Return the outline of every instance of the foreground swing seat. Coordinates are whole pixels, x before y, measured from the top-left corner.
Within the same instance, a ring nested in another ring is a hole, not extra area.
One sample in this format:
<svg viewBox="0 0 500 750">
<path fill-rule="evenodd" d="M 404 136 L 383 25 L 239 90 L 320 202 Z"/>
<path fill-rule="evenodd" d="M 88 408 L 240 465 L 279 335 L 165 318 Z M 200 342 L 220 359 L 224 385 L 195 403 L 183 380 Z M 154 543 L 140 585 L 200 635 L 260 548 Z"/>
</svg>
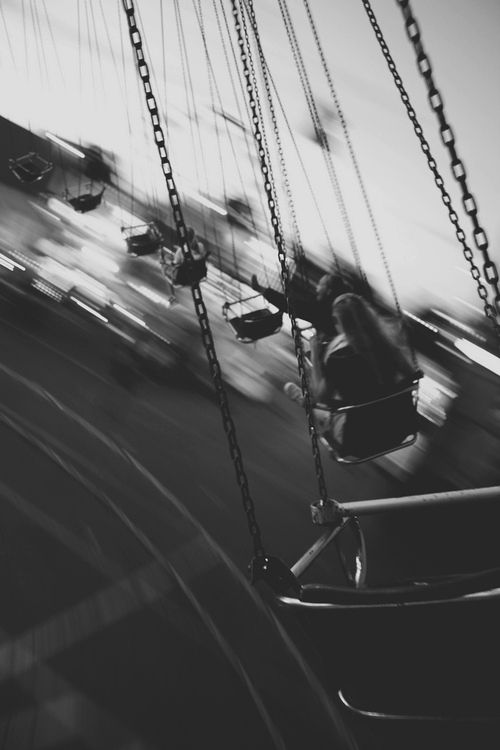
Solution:
<svg viewBox="0 0 500 750">
<path fill-rule="evenodd" d="M 418 382 L 423 374 L 417 372 L 414 379 L 403 384 L 398 390 L 374 400 L 358 404 L 345 404 L 341 402 L 331 405 L 316 403 L 315 408 L 325 415 L 321 432 L 321 441 L 328 449 L 332 457 L 340 463 L 355 464 L 374 459 L 397 450 L 413 445 L 416 441 L 418 433 Z"/>
<path fill-rule="evenodd" d="M 263 338 L 276 334 L 281 330 L 283 313 L 279 310 L 274 312 L 267 306 L 258 308 L 244 313 L 242 311 L 243 307 L 250 301 L 262 296 L 257 294 L 230 303 L 226 301 L 222 308 L 224 318 L 231 327 L 236 335 L 236 339 L 242 343 L 252 343 Z M 234 313 L 234 306 L 239 306 L 239 315 Z"/>
<path fill-rule="evenodd" d="M 40 180 L 46 175 L 51 172 L 53 168 L 53 164 L 36 152 L 31 152 L 15 159 L 9 159 L 9 169 L 18 180 L 26 184 L 31 184 Z"/>
</svg>

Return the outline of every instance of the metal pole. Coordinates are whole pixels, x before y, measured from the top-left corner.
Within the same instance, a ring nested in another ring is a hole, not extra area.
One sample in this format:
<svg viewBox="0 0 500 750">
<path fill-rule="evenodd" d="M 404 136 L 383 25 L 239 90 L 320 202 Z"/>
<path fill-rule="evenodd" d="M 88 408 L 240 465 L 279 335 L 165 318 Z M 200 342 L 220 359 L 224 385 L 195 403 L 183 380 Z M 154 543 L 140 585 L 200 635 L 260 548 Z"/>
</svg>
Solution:
<svg viewBox="0 0 500 750">
<path fill-rule="evenodd" d="M 338 511 L 352 515 L 368 515 L 390 511 L 455 505 L 461 503 L 500 500 L 500 485 L 491 487 L 416 495 L 400 497 L 338 503 Z"/>
<path fill-rule="evenodd" d="M 340 525 L 333 529 L 330 529 L 325 532 L 321 536 L 291 568 L 291 571 L 298 579 L 318 556 L 330 543 L 347 523 L 348 519 L 344 518 L 340 524 Z"/>
</svg>

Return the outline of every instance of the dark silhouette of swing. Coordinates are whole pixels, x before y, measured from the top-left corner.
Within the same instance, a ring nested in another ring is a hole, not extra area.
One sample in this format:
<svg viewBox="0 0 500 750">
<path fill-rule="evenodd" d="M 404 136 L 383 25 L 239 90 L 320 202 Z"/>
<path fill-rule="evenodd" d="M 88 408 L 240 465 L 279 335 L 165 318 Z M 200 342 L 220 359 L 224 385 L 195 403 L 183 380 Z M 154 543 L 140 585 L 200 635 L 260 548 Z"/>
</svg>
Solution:
<svg viewBox="0 0 500 750">
<path fill-rule="evenodd" d="M 9 159 L 9 169 L 20 182 L 27 184 L 32 184 L 41 180 L 46 175 L 51 172 L 53 168 L 53 164 L 36 152 L 30 152 L 19 157 Z"/>
<path fill-rule="evenodd" d="M 177 252 L 167 247 L 163 246 L 160 252 L 160 260 L 164 276 L 173 288 L 178 287 L 192 286 L 197 284 L 206 278 L 208 270 L 207 265 L 206 256 L 188 259 L 183 256 L 180 260 L 176 260 Z"/>
<path fill-rule="evenodd" d="M 160 249 L 162 242 L 162 237 L 153 221 L 148 223 L 130 226 L 121 226 L 121 232 L 125 239 L 128 254 L 135 257 L 150 255 L 154 254 Z"/>
<path fill-rule="evenodd" d="M 261 306 L 243 313 L 242 311 L 248 303 L 262 296 L 257 294 L 230 302 L 225 302 L 222 309 L 224 318 L 234 331 L 236 335 L 237 340 L 243 343 L 251 343 L 279 332 L 282 326 L 282 319 L 283 315 L 281 311 L 274 311 L 268 306 Z M 233 312 L 237 306 L 239 314 Z"/>
<path fill-rule="evenodd" d="M 95 209 L 101 204 L 103 195 L 105 190 L 104 184 L 99 192 L 92 192 L 92 183 L 89 183 L 89 187 L 88 192 L 80 193 L 72 197 L 70 196 L 69 191 L 66 191 L 65 198 L 75 211 L 81 213 L 85 213 Z"/>
</svg>

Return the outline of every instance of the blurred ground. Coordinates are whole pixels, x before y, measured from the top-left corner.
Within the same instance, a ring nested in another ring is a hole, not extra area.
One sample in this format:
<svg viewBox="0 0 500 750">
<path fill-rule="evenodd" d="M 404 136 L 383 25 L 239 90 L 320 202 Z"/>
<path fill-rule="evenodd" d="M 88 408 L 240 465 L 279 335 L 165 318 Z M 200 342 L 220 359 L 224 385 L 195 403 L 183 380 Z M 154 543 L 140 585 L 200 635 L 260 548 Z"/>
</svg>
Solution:
<svg viewBox="0 0 500 750">
<path fill-rule="evenodd" d="M 159 293 L 162 281 L 152 259 L 120 259 L 116 251 L 111 257 L 125 269 L 104 284 L 111 299 L 146 322 L 156 335 L 141 339 L 141 325 L 118 326 L 135 344 L 83 308 L 63 303 L 26 287 L 25 270 L 4 268 L 1 281 L 2 387 L 0 422 L 3 450 L 2 495 L 3 689 L 7 697 L 1 718 L 6 747 L 195 747 L 201 738 L 219 747 L 349 747 L 343 726 L 352 719 L 341 710 L 335 691 L 344 684 L 354 696 L 370 671 L 372 683 L 383 667 L 391 675 L 399 662 L 394 627 L 405 642 L 418 636 L 437 685 L 450 678 L 450 665 L 462 660 L 465 702 L 475 680 L 484 679 L 499 666 L 493 639 L 499 611 L 478 605 L 460 626 L 454 609 L 419 620 L 333 618 L 334 641 L 330 643 L 326 622 L 296 621 L 259 598 L 243 579 L 253 552 L 242 503 L 192 313 L 190 293 L 180 289 L 178 303 L 170 308 L 137 292 L 132 285 Z M 309 518 L 309 503 L 318 497 L 304 415 L 280 392 L 283 381 L 295 375 L 288 331 L 254 345 L 238 345 L 221 315 L 224 286 L 236 283 L 211 267 L 208 280 L 202 284 L 265 547 L 291 565 L 318 536 Z M 497 422 L 491 409 L 498 379 L 466 359 L 434 361 L 428 351 L 422 359 L 425 370 L 451 389 L 444 428 L 429 427 L 421 445 L 377 462 L 344 469 L 323 456 L 329 493 L 340 500 L 396 496 L 423 489 L 486 485 L 498 481 Z M 371 584 L 498 565 L 498 512 L 492 504 L 476 511 L 430 511 L 364 519 Z M 5 228 L 29 214 L 39 238 L 45 226 L 20 194 L 2 190 L 7 219 L 4 223 L 4 258 L 20 258 Z M 338 562 L 327 555 L 307 574 L 310 579 L 342 583 L 343 575 Z M 458 647 L 479 637 L 490 658 L 487 670 L 468 648 L 465 662 Z M 472 727 L 477 747 L 494 747 L 498 737 L 493 727 Z M 366 736 L 354 727 L 361 748 L 391 747 L 370 728 Z M 157 369 L 137 354 L 137 340 L 153 350 Z M 416 748 L 423 735 L 405 736 L 390 740 Z M 85 277 L 78 299 L 96 303 Z M 359 649 L 366 627 L 379 642 Z M 27 240 L 24 257 L 44 259 Z M 96 278 L 96 266 L 86 260 L 82 265 L 88 277 Z M 345 644 L 345 659 L 335 659 L 338 638 Z M 408 671 L 425 658 L 421 651 L 407 666 Z M 495 692 L 483 709 L 493 712 Z M 473 693 L 484 697 L 483 685 L 474 685 Z M 464 748 L 472 735 L 462 729 Z M 284 640 L 279 620 L 290 634 Z"/>
</svg>

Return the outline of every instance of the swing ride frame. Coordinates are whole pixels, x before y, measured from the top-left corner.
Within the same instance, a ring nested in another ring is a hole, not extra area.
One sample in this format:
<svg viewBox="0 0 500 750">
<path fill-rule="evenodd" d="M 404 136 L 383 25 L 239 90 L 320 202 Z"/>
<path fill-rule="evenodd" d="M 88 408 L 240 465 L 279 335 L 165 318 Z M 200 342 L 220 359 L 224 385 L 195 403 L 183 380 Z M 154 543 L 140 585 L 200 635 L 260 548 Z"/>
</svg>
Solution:
<svg viewBox="0 0 500 750">
<path fill-rule="evenodd" d="M 309 398 L 301 336 L 291 305 L 289 311 L 298 364 L 304 395 L 318 483 L 320 499 L 311 506 L 314 523 L 326 527 L 326 531 L 290 569 L 279 559 L 267 555 L 264 549 L 233 423 L 228 405 L 202 295 L 197 283 L 191 289 L 203 339 L 223 418 L 223 422 L 235 468 L 254 549 L 254 557 L 250 566 L 252 582 L 263 581 L 269 585 L 277 600 L 283 604 L 316 608 L 400 606 L 404 604 L 425 604 L 462 599 L 471 595 L 496 596 L 500 593 L 500 570 L 482 572 L 484 576 L 459 576 L 441 583 L 437 598 L 433 600 L 433 583 L 416 598 L 397 587 L 386 589 L 381 600 L 377 600 L 377 589 L 363 588 L 366 576 L 366 549 L 358 516 L 416 508 L 443 506 L 451 504 L 500 499 L 500 487 L 369 501 L 340 503 L 328 497 L 322 468 L 317 434 L 312 415 L 313 404 Z M 252 123 L 281 270 L 282 285 L 288 300 L 289 280 L 287 259 L 271 166 L 269 161 L 261 108 L 258 100 L 256 75 L 253 67 L 243 5 L 240 1 L 241 17 L 236 0 L 232 0 L 232 10 L 240 49 Z M 296 580 L 348 525 L 353 526 L 358 535 L 358 545 L 355 575 L 350 575 L 344 567 L 350 586 L 342 588 L 344 599 L 338 605 L 333 601 L 302 601 L 301 594 L 305 589 Z M 142 38 L 136 22 L 133 0 L 122 0 L 138 70 L 142 83 L 173 211 L 174 219 L 184 256 L 189 261 L 191 257 L 185 224 L 160 123 L 159 115 L 142 46 Z M 450 207 L 451 203 L 413 110 L 408 109 L 409 100 L 398 75 L 396 82 L 416 131 L 432 172 L 439 177 L 436 181 L 453 224 L 459 229 L 458 219 Z M 245 3 L 253 31 L 257 34 L 252 0 Z M 495 310 L 485 302 L 488 317 L 493 318 Z M 373 14 L 367 0 L 362 0 L 368 14 Z M 383 49 L 386 60 L 391 59 L 386 45 Z M 376 30 L 377 37 L 383 46 L 382 32 Z M 366 602 L 355 600 L 360 594 L 363 598 L 368 594 Z M 487 280 L 496 281 L 491 272 Z M 395 67 L 392 62 L 391 70 L 395 76 Z M 484 299 L 483 293 L 478 286 L 479 295 Z M 459 240 L 467 247 L 460 233 Z"/>
<path fill-rule="evenodd" d="M 339 502 L 330 500 L 326 503 L 319 502 L 311 505 L 312 520 L 314 524 L 329 527 L 290 569 L 296 578 L 300 577 L 339 534 L 351 518 L 356 518 L 397 511 L 403 511 L 455 506 L 475 502 L 500 501 L 500 485 L 483 488 L 452 491 L 358 501 Z M 362 560 L 364 570 L 360 574 L 363 578 L 356 585 L 360 588 L 366 578 L 366 550 L 361 532 L 360 548 L 358 555 Z"/>
</svg>

